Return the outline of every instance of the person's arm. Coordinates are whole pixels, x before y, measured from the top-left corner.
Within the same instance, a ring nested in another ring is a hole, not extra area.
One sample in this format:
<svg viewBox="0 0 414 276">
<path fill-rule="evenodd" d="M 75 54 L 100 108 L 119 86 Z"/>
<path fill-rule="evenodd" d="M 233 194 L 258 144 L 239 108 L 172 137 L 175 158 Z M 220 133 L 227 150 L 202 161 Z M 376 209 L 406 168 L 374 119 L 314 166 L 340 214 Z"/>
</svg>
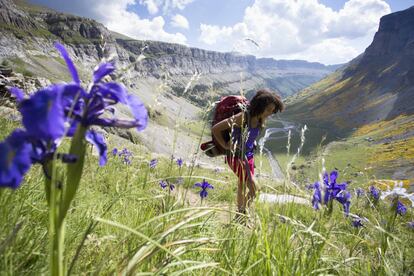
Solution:
<svg viewBox="0 0 414 276">
<path fill-rule="evenodd" d="M 227 119 L 225 119 L 213 126 L 211 130 L 214 137 L 223 149 L 228 150 L 230 149 L 230 142 L 228 143 L 225 141 L 222 135 L 222 132 L 228 129 L 231 129 L 233 123 L 236 126 L 241 127 L 243 119 L 243 115 L 242 112 L 241 112 Z"/>
</svg>

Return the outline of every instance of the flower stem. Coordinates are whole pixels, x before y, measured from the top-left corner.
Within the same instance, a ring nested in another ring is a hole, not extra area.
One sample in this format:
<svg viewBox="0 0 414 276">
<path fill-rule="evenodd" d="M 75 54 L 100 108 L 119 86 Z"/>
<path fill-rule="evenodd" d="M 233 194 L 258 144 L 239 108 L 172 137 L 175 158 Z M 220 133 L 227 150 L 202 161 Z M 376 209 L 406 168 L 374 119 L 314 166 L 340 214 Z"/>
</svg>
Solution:
<svg viewBox="0 0 414 276">
<path fill-rule="evenodd" d="M 62 194 L 62 190 L 59 184 L 60 178 L 56 171 L 56 166 L 55 161 L 52 161 L 50 165 L 52 169 L 52 179 L 45 179 L 45 184 L 46 190 L 49 189 L 49 192 L 45 193 L 50 196 L 48 200 L 49 206 L 49 230 L 50 252 L 49 251 L 50 259 L 50 271 L 51 275 L 64 276 L 64 260 L 63 256 L 64 250 L 64 221 L 59 219 L 61 210 L 60 205 L 61 198 Z"/>
<path fill-rule="evenodd" d="M 81 125 L 80 125 L 77 130 L 72 140 L 70 149 L 70 153 L 78 157 L 77 162 L 68 164 L 67 171 L 66 185 L 64 185 L 64 190 L 61 204 L 60 221 L 64 219 L 78 188 L 82 173 L 83 169 L 85 153 L 86 153 L 86 142 L 84 138 L 87 128 Z"/>
</svg>

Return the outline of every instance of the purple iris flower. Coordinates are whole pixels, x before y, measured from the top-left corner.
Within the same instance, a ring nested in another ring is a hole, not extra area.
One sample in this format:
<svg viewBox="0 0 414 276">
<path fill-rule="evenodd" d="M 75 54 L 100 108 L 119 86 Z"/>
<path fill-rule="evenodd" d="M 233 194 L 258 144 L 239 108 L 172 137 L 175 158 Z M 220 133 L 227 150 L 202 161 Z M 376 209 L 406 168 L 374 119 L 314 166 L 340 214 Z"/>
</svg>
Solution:
<svg viewBox="0 0 414 276">
<path fill-rule="evenodd" d="M 371 197 L 376 201 L 378 201 L 380 197 L 380 190 L 378 189 L 374 186 L 370 186 L 370 191 L 369 189 Z"/>
<path fill-rule="evenodd" d="M 29 169 L 31 165 L 31 154 L 32 150 L 30 145 L 26 141 L 26 134 L 22 129 L 17 129 L 3 142 L 0 143 L 0 188 L 7 187 L 14 189 L 18 188 L 22 180 L 24 175 Z"/>
<path fill-rule="evenodd" d="M 89 91 L 85 92 L 81 87 L 78 88 L 81 96 L 76 104 L 82 112 L 74 115 L 80 115 L 78 119 L 84 126 L 95 125 L 128 128 L 136 127 L 139 132 L 147 127 L 148 117 L 147 111 L 144 105 L 136 96 L 129 94 L 124 86 L 115 82 L 101 82 L 102 78 L 113 71 L 107 68 L 114 68 L 112 64 L 104 63 L 98 67 L 94 73 L 93 83 Z M 110 118 L 103 118 L 101 117 L 106 111 L 113 112 L 112 106 L 118 103 L 125 104 L 129 107 L 134 118 L 134 120 L 125 120 Z"/>
<path fill-rule="evenodd" d="M 123 160 L 124 164 L 129 165 L 131 164 L 131 158 L 133 155 L 133 153 L 126 148 L 124 148 L 120 153 L 119 151 L 119 156 L 123 158 Z"/>
<path fill-rule="evenodd" d="M 183 162 L 182 158 L 178 158 L 176 161 L 177 165 L 180 167 L 182 167 L 183 163 Z"/>
<path fill-rule="evenodd" d="M 206 198 L 208 194 L 207 189 L 213 189 L 215 188 L 204 179 L 203 180 L 203 181 L 199 183 L 195 183 L 194 187 L 199 187 L 201 188 L 200 195 L 201 199 Z"/>
<path fill-rule="evenodd" d="M 25 174 L 32 164 L 39 163 L 43 165 L 46 176 L 48 176 L 46 169 L 49 161 L 56 157 L 66 163 L 75 162 L 79 157 L 67 154 L 56 153 L 57 146 L 64 136 L 72 137 L 80 125 L 85 128 L 94 125 L 128 128 L 136 127 L 140 131 L 147 127 L 148 117 L 147 110 L 141 101 L 133 95 L 128 94 L 124 86 L 115 82 L 102 82 L 103 78 L 114 71 L 115 67 L 110 63 L 100 64 L 93 73 L 93 81 L 86 92 L 81 86 L 79 76 L 73 63 L 63 45 L 56 43 L 55 45 L 65 61 L 74 82 L 67 84 L 55 84 L 39 90 L 28 98 L 25 98 L 23 91 L 17 88 L 11 88 L 10 92 L 16 99 L 19 105 L 19 110 L 22 116 L 22 123 L 25 129 L 15 131 L 4 141 L 0 143 L 0 187 L 6 187 L 17 188 Z M 100 165 L 104 165 L 106 161 L 107 149 L 103 136 L 93 131 L 86 131 L 85 139 L 98 148 L 100 159 Z M 121 120 L 103 115 L 108 112 L 114 114 L 113 105 L 119 103 L 124 104 L 130 107 L 134 120 Z M 129 158 L 126 162 L 130 162 Z"/>
<path fill-rule="evenodd" d="M 157 166 L 158 160 L 156 159 L 152 159 L 149 164 L 149 166 L 152 170 L 153 169 Z"/>
<path fill-rule="evenodd" d="M 322 196 L 320 187 L 320 183 L 318 182 L 316 182 L 312 185 L 307 185 L 308 189 L 314 189 L 314 193 L 312 199 L 312 204 L 314 209 L 319 210 L 319 204 L 323 203 L 322 202 Z"/>
<path fill-rule="evenodd" d="M 162 179 L 159 183 L 160 187 L 163 189 L 165 189 L 168 185 L 167 181 L 163 180 Z"/>
<path fill-rule="evenodd" d="M 327 173 L 324 174 L 323 179 L 325 186 L 324 204 L 328 204 L 328 202 L 334 199 L 341 203 L 343 205 L 344 211 L 347 215 L 349 213 L 350 205 L 350 201 L 351 195 L 347 190 L 346 192 L 347 184 L 348 183 L 344 183 L 338 184 L 336 182 L 338 176 L 338 172 L 335 170 L 331 172 L 329 177 Z"/>
<path fill-rule="evenodd" d="M 359 188 L 357 188 L 356 190 L 355 188 L 355 193 L 358 198 L 363 196 L 365 193 L 363 189 Z"/>
<path fill-rule="evenodd" d="M 126 148 L 124 148 L 119 154 L 119 156 L 125 156 L 130 157 L 134 154 Z"/>
<path fill-rule="evenodd" d="M 115 147 L 112 151 L 112 155 L 115 156 L 118 154 L 118 149 L 116 148 Z"/>
<path fill-rule="evenodd" d="M 129 94 L 124 86 L 115 82 L 102 82 L 103 78 L 114 71 L 115 67 L 110 63 L 101 63 L 95 70 L 93 74 L 93 82 L 90 86 L 89 90 L 85 91 L 80 85 L 80 81 L 77 71 L 66 50 L 63 45 L 55 42 L 55 46 L 62 55 L 72 76 L 73 83 L 64 86 L 64 91 L 62 97 L 62 102 L 65 114 L 71 118 L 69 124 L 74 131 L 80 123 L 84 127 L 95 125 L 111 127 L 128 128 L 136 127 L 139 132 L 146 128 L 148 120 L 148 114 L 144 105 L 136 96 Z M 113 113 L 113 105 L 119 103 L 129 106 L 135 120 L 123 120 L 114 118 L 102 117 L 106 112 Z M 96 135 L 90 135 L 88 140 L 94 144 L 100 146 L 99 152 L 103 154 L 102 147 L 103 138 Z M 101 156 L 100 163 L 102 163 L 105 157 Z"/>
<path fill-rule="evenodd" d="M 399 201 L 397 201 L 396 212 L 397 214 L 402 216 L 406 214 L 405 213 L 407 212 L 407 209 L 403 203 Z"/>
<path fill-rule="evenodd" d="M 166 189 L 168 186 L 171 192 L 172 191 L 175 189 L 175 185 L 171 183 L 170 183 L 166 180 L 161 180 L 159 183 L 159 184 L 162 189 Z"/>
<path fill-rule="evenodd" d="M 353 227 L 358 228 L 365 226 L 362 224 L 362 219 L 360 218 L 355 218 L 354 220 L 353 218 L 352 225 Z"/>
<path fill-rule="evenodd" d="M 325 188 L 324 203 L 327 204 L 329 200 L 335 199 L 336 196 L 342 191 L 346 189 L 347 185 L 346 183 L 337 184 L 336 181 L 338 176 L 338 172 L 334 170 L 334 171 L 331 172 L 329 176 L 328 177 L 328 173 L 325 173 L 323 177 L 324 185 L 325 183 Z"/>
</svg>

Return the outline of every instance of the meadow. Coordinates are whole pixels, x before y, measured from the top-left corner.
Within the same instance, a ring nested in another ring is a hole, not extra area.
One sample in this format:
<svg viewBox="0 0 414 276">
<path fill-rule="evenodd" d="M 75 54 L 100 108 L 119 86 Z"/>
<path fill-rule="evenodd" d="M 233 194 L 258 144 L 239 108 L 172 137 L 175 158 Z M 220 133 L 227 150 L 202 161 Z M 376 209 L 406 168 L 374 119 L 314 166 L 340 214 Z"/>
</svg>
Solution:
<svg viewBox="0 0 414 276">
<path fill-rule="evenodd" d="M 295 156 L 295 165 L 302 170 L 292 169 L 291 161 L 297 148 L 291 148 L 291 153 L 275 155 L 285 172 L 286 179 L 278 182 L 268 177 L 258 177 L 260 192 L 295 195 L 307 199 L 309 204 L 288 203 L 278 204 L 260 201 L 258 197 L 243 220 L 235 220 L 236 210 L 235 200 L 237 180 L 230 170 L 208 170 L 197 165 L 197 159 L 183 161 L 180 156 L 164 157 L 155 156 L 141 145 L 117 138 L 113 135 L 106 135 L 107 147 L 103 150 L 101 136 L 87 136 L 99 150 L 82 143 L 83 151 L 75 145 L 82 126 L 78 126 L 78 132 L 69 137 L 64 137 L 51 159 L 41 165 L 33 164 L 17 187 L 0 186 L 0 275 L 7 275 L 90 275 L 281 275 L 343 275 L 410 275 L 414 273 L 414 232 L 413 197 L 407 197 L 407 183 L 374 182 L 375 176 L 366 171 L 353 175 L 349 163 L 362 168 L 364 164 L 358 156 L 359 149 L 351 146 L 351 152 L 340 144 L 326 152 L 326 148 L 320 146 L 309 160 L 303 156 Z M 0 119 L 1 141 L 23 124 L 6 117 Z M 270 165 L 264 157 L 258 155 L 257 171 L 270 175 Z M 62 157 L 62 152 L 81 152 L 74 161 L 68 156 Z M 14 151 L 0 161 L 7 165 L 15 158 Z M 90 124 L 98 122 L 99 113 L 89 113 Z M 67 191 L 75 184 L 79 187 L 71 194 Z M 81 167 L 76 167 L 80 161 L 79 156 L 84 156 Z M 72 107 L 70 114 L 76 114 L 76 107 Z M 115 120 L 106 122 L 121 124 Z"/>
</svg>

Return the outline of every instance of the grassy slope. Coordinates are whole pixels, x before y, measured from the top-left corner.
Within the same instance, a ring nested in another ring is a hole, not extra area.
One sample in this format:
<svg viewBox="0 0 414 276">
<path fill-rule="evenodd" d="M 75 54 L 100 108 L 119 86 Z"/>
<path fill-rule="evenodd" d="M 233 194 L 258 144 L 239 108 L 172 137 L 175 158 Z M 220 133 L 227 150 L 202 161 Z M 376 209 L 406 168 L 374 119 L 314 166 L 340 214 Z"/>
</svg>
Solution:
<svg viewBox="0 0 414 276">
<path fill-rule="evenodd" d="M 228 171 L 217 173 L 197 167 L 179 169 L 174 162 L 162 158 L 154 170 L 148 170 L 148 161 L 153 157 L 141 147 L 109 136 L 109 148 L 126 146 L 134 152 L 132 166 L 125 166 L 120 158 L 110 156 L 107 166 L 99 167 L 97 157 L 89 150 L 80 188 L 67 221 L 66 240 L 66 257 L 69 265 L 80 248 L 72 273 L 112 274 L 121 272 L 129 262 L 136 272 L 166 273 L 182 272 L 186 269 L 192 269 L 196 275 L 206 274 L 219 275 L 227 274 L 268 275 L 273 273 L 306 275 L 317 273 L 365 275 L 380 273 L 381 266 L 390 274 L 407 274 L 412 267 L 413 251 L 412 231 L 404 225 L 413 218 L 412 212 L 403 218 L 398 217 L 393 232 L 399 239 L 390 239 L 387 254 L 383 257 L 377 256 L 382 234 L 378 222 L 389 217 L 388 203 L 382 203 L 376 208 L 370 208 L 366 198 L 353 198 L 351 211 L 369 219 L 366 227 L 358 231 L 350 226 L 350 218 L 345 218 L 336 203 L 332 217 L 326 216 L 308 206 L 255 204 L 255 211 L 251 214 L 253 229 L 230 223 L 229 211 L 235 210 L 235 177 Z M 0 271 L 6 275 L 23 275 L 47 273 L 48 240 L 47 236 L 48 216 L 43 187 L 43 177 L 40 167 L 35 165 L 27 175 L 21 188 L 15 191 L 0 190 Z M 191 187 L 205 176 L 216 187 L 202 203 L 197 199 L 197 190 Z M 179 175 L 194 175 L 171 193 L 159 187 L 158 180 L 168 178 L 173 184 Z M 18 124 L 1 118 L 1 140 Z M 279 192 L 283 191 L 283 187 L 262 178 L 259 185 L 271 185 Z M 181 193 L 194 194 L 196 199 L 190 204 L 183 202 Z M 161 244 L 161 248 L 148 241 L 147 237 Z M 338 165 L 327 157 L 327 163 Z M 203 205 L 206 209 L 196 209 Z M 298 164 L 304 160 L 299 157 Z"/>
</svg>

